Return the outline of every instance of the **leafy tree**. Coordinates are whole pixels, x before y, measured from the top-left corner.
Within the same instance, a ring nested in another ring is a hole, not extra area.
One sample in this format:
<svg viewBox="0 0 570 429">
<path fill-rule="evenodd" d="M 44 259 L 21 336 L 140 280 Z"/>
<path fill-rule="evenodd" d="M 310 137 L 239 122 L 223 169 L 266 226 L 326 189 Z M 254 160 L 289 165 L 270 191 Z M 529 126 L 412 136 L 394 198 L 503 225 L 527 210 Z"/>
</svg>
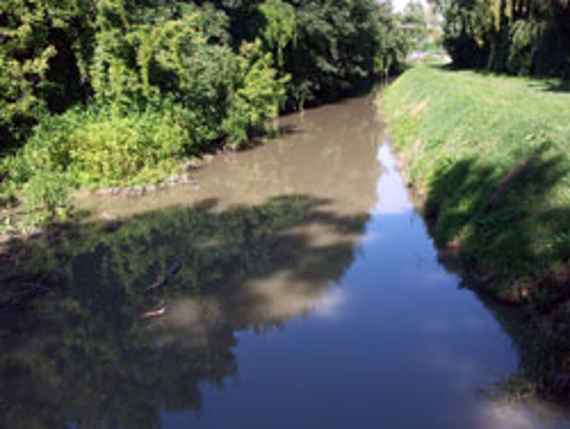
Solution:
<svg viewBox="0 0 570 429">
<path fill-rule="evenodd" d="M 354 88 L 357 83 L 375 76 L 378 71 L 376 65 L 381 64 L 390 64 L 390 61 L 377 61 L 378 58 L 385 59 L 391 56 L 392 50 L 398 45 L 390 45 L 390 33 L 385 31 L 389 28 L 394 29 L 394 18 L 389 7 L 377 3 L 373 0 L 360 0 L 337 2 L 318 0 L 310 0 L 306 1 L 290 0 L 297 12 L 297 35 L 295 44 L 289 44 L 285 54 L 285 70 L 293 77 L 289 89 L 289 97 L 297 102 L 334 99 Z"/>
<path fill-rule="evenodd" d="M 58 174 L 73 186 L 130 183 L 167 174 L 182 156 L 201 153 L 211 143 L 226 142 L 234 148 L 245 144 L 252 135 L 264 130 L 282 109 L 299 109 L 307 102 L 315 103 L 335 99 L 356 90 L 361 84 L 398 69 L 406 55 L 409 45 L 388 3 L 378 3 L 374 0 L 215 0 L 211 2 L 167 0 L 7 0 L 0 4 L 0 136 L 2 140 L 0 167 L 0 199 L 11 200 L 37 172 Z M 37 195 L 51 195 L 50 189 L 40 189 L 44 181 L 37 179 L 33 187 Z"/>
<path fill-rule="evenodd" d="M 565 0 L 540 1 L 536 0 L 438 0 L 438 6 L 446 18 L 444 43 L 455 63 L 461 66 L 486 68 L 490 70 L 518 74 L 548 75 L 566 78 L 570 76 L 570 4 Z"/>
<path fill-rule="evenodd" d="M 285 97 L 285 83 L 289 80 L 289 76 L 278 78 L 276 70 L 272 68 L 273 58 L 271 54 L 262 52 L 260 43 L 243 43 L 241 51 L 237 79 L 230 98 L 230 103 L 226 118 L 223 123 L 223 127 L 230 139 L 230 143 L 234 146 L 239 146 L 247 143 L 250 132 L 264 126 L 268 120 L 275 118 L 278 114 Z"/>
<path fill-rule="evenodd" d="M 93 12 L 88 1 L 6 0 L 0 3 L 0 106 L 0 134 L 1 150 L 16 143 L 22 143 L 29 134 L 30 126 L 39 120 L 47 109 L 56 112 L 61 112 L 85 94 L 82 83 L 86 77 L 86 66 L 92 46 L 93 27 L 89 18 Z"/>
<path fill-rule="evenodd" d="M 417 46 L 428 37 L 428 27 L 426 13 L 421 2 L 417 1 L 412 1 L 407 4 L 402 13 L 401 21 L 403 25 L 410 34 L 416 46 Z"/>
<path fill-rule="evenodd" d="M 262 33 L 262 37 L 268 50 L 273 51 L 280 67 L 284 66 L 283 50 L 296 38 L 297 26 L 297 19 L 295 9 L 290 5 L 280 0 L 268 0 L 260 5 L 259 9 L 265 20 L 264 29 Z"/>
</svg>

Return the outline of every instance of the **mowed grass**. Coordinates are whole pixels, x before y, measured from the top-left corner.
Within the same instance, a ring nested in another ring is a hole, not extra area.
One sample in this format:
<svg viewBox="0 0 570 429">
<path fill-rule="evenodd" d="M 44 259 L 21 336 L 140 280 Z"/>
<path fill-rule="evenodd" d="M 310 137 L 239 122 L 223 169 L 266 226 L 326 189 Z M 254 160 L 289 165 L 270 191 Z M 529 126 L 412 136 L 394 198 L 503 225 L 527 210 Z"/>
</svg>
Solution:
<svg viewBox="0 0 570 429">
<path fill-rule="evenodd" d="M 387 120 L 394 146 L 405 164 L 404 172 L 418 196 L 418 200 L 430 222 L 437 244 L 457 249 L 465 267 L 492 275 L 491 289 L 500 296 L 549 304 L 568 298 L 570 246 L 570 94 L 556 81 L 503 77 L 467 71 L 453 71 L 441 66 L 420 65 L 409 70 L 384 91 L 380 100 L 381 108 Z"/>
</svg>

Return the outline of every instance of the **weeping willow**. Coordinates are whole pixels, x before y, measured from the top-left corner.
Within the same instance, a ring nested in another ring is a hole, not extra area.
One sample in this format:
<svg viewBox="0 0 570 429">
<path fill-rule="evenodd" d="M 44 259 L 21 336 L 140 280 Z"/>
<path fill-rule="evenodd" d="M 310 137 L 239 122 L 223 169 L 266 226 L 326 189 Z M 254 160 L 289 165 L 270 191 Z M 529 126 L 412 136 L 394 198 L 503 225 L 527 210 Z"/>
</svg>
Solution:
<svg viewBox="0 0 570 429">
<path fill-rule="evenodd" d="M 439 0 L 438 5 L 446 20 L 444 42 L 456 64 L 462 66 L 485 68 L 498 72 L 556 76 L 570 78 L 570 0 Z"/>
</svg>

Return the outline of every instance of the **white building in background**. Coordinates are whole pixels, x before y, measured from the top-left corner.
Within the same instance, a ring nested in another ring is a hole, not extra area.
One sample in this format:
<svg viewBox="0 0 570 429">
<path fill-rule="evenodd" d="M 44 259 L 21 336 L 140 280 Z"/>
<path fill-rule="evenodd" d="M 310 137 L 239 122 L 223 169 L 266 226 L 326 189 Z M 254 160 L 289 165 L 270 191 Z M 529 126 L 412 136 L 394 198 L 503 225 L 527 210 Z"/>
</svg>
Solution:
<svg viewBox="0 0 570 429">
<path fill-rule="evenodd" d="M 401 12 L 410 1 L 411 0 L 392 0 L 393 5 L 396 12 Z M 428 5 L 426 0 L 418 0 L 425 6 L 423 7 L 427 7 Z"/>
</svg>

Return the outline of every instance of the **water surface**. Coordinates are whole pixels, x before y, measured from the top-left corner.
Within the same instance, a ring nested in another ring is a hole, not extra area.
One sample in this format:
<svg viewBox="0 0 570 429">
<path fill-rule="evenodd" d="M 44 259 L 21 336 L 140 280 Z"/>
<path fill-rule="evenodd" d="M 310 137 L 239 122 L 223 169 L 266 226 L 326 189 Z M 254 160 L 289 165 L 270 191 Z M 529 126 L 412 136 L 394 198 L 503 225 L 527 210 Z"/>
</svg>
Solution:
<svg viewBox="0 0 570 429">
<path fill-rule="evenodd" d="M 37 303 L 33 317 L 2 316 L 0 371 L 0 426 L 15 428 L 301 428 L 345 428 L 349 427 L 502 429 L 533 428 L 555 429 L 569 427 L 568 421 L 550 407 L 540 403 L 508 404 L 498 402 L 485 393 L 518 370 L 518 351 L 499 321 L 497 309 L 486 306 L 473 292 L 459 288 L 460 278 L 441 265 L 422 219 L 414 211 L 371 99 L 359 98 L 285 117 L 281 124 L 287 135 L 247 152 L 221 155 L 194 175 L 197 182 L 135 200 L 93 198 L 82 203 L 101 216 L 125 221 L 117 231 L 107 232 L 97 226 L 81 225 L 75 235 L 47 245 L 23 244 L 25 254 L 37 272 L 59 272 L 62 289 Z M 162 317 L 143 317 L 150 311 L 164 309 Z"/>
</svg>

